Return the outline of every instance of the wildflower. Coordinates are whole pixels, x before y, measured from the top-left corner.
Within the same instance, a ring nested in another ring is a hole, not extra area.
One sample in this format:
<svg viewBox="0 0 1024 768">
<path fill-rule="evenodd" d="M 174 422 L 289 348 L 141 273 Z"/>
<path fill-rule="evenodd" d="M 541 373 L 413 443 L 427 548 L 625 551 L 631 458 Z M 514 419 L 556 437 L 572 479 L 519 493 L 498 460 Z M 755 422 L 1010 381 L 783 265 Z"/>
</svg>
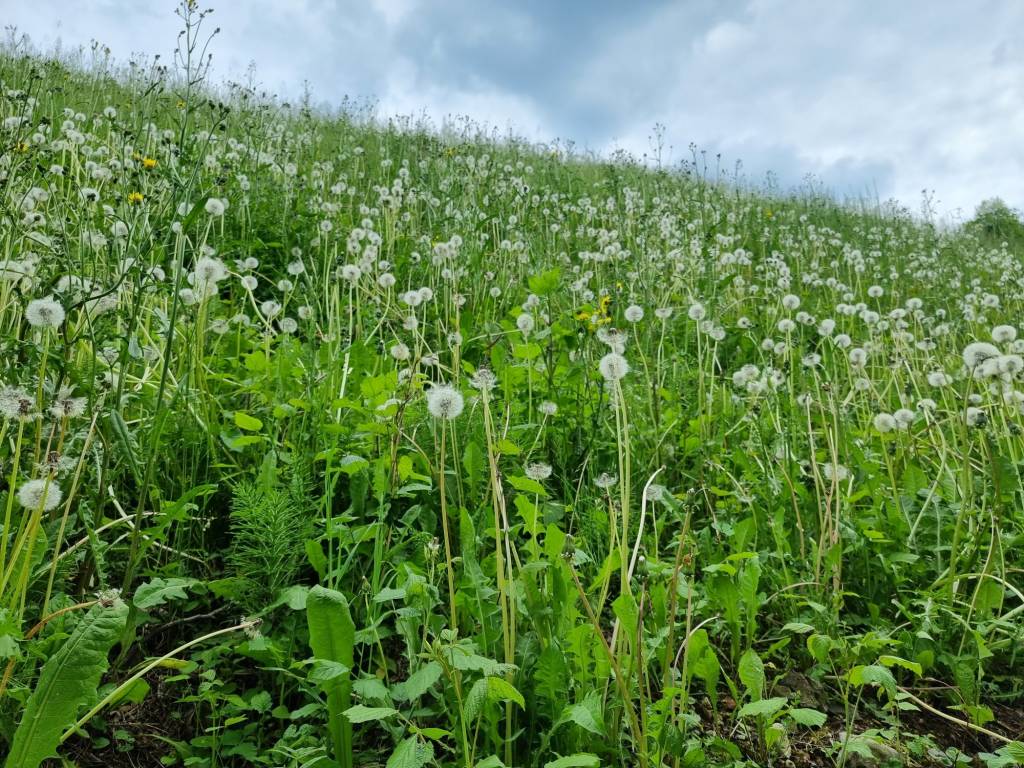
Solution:
<svg viewBox="0 0 1024 768">
<path fill-rule="evenodd" d="M 783 297 L 782 302 L 783 307 L 789 310 L 796 310 L 800 305 L 800 299 L 797 295 L 789 294 Z"/>
<path fill-rule="evenodd" d="M 525 469 L 525 473 L 528 478 L 537 481 L 541 481 L 547 479 L 552 473 L 552 467 L 546 463 L 538 462 L 528 464 Z"/>
<path fill-rule="evenodd" d="M 524 336 L 528 336 L 535 326 L 535 322 L 533 316 L 524 312 L 517 317 L 516 324 L 518 329 Z"/>
<path fill-rule="evenodd" d="M 893 413 L 893 417 L 897 423 L 897 426 L 901 429 L 905 429 L 911 425 L 917 415 L 911 410 L 906 408 L 902 408 L 897 410 Z"/>
<path fill-rule="evenodd" d="M 893 431 L 897 426 L 897 421 L 891 414 L 882 412 L 876 415 L 873 421 L 874 428 L 879 432 L 884 434 Z"/>
<path fill-rule="evenodd" d="M 5 386 L 0 392 L 0 414 L 9 419 L 24 421 L 28 421 L 36 417 L 33 412 L 35 403 L 33 396 L 21 388 L 9 386 Z"/>
<path fill-rule="evenodd" d="M 59 419 L 65 418 L 69 419 L 79 417 L 84 414 L 87 402 L 87 398 L 78 398 L 72 397 L 73 388 L 67 387 L 63 387 L 58 393 L 54 404 L 50 407 L 49 411 L 52 416 Z"/>
<path fill-rule="evenodd" d="M 630 369 L 628 362 L 622 355 L 615 352 L 610 352 L 600 359 L 599 366 L 599 370 L 602 376 L 607 382 L 612 383 L 616 382 L 622 379 L 629 373 Z"/>
<path fill-rule="evenodd" d="M 662 320 L 666 320 L 671 317 L 673 311 L 672 307 L 661 307 L 656 309 L 655 309 L 654 313 L 657 318 Z"/>
<path fill-rule="evenodd" d="M 1015 327 L 1010 325 L 1000 325 L 993 328 L 991 334 L 993 341 L 999 344 L 1013 342 L 1017 336 L 1017 331 Z"/>
<path fill-rule="evenodd" d="M 464 409 L 464 399 L 462 393 L 448 384 L 440 384 L 431 387 L 426 396 L 428 409 L 432 416 L 439 419 L 452 420 L 458 417 Z"/>
<path fill-rule="evenodd" d="M 544 416 L 554 416 L 557 412 L 558 408 L 557 404 L 551 401 L 543 401 L 538 405 L 538 409 Z"/>
<path fill-rule="evenodd" d="M 497 383 L 497 379 L 494 373 L 488 368 L 479 368 L 474 373 L 470 380 L 471 385 L 478 390 L 486 392 L 491 390 Z"/>
<path fill-rule="evenodd" d="M 696 302 L 690 306 L 688 310 L 688 316 L 691 320 L 698 321 L 704 319 L 706 315 L 706 311 L 703 305 Z"/>
<path fill-rule="evenodd" d="M 211 198 L 206 201 L 204 208 L 205 212 L 215 218 L 223 216 L 226 210 L 226 206 L 223 200 L 216 198 Z"/>
<path fill-rule="evenodd" d="M 641 321 L 644 316 L 644 309 L 636 304 L 630 306 L 625 310 L 624 315 L 625 319 L 629 322 L 634 323 Z"/>
<path fill-rule="evenodd" d="M 976 427 L 984 425 L 987 419 L 986 413 L 980 408 L 972 406 L 966 409 L 965 414 L 965 419 L 968 426 Z"/>
<path fill-rule="evenodd" d="M 618 476 L 603 471 L 594 481 L 595 485 L 599 488 L 605 490 L 609 489 L 618 483 Z"/>
<path fill-rule="evenodd" d="M 52 297 L 34 300 L 29 303 L 25 311 L 25 316 L 30 325 L 34 327 L 57 328 L 64 322 L 65 312 L 60 303 Z"/>
<path fill-rule="evenodd" d="M 953 382 L 952 377 L 941 371 L 935 371 L 928 373 L 926 379 L 929 385 L 935 388 L 941 388 L 947 386 Z"/>
<path fill-rule="evenodd" d="M 850 470 L 846 467 L 842 465 L 827 462 L 822 465 L 823 476 L 830 481 L 834 480 L 838 482 L 842 482 L 848 479 L 850 475 Z"/>
<path fill-rule="evenodd" d="M 158 163 L 156 159 L 147 156 L 142 159 L 142 164 L 145 169 L 152 169 L 156 167 Z"/>
<path fill-rule="evenodd" d="M 962 355 L 964 363 L 966 367 L 973 370 L 980 365 L 987 359 L 996 357 L 1001 354 L 1000 350 L 992 344 L 985 342 L 974 342 L 967 345 L 964 349 Z"/>
<path fill-rule="evenodd" d="M 128 194 L 126 199 L 129 204 L 133 205 L 141 203 L 144 201 L 144 196 L 141 192 L 133 191 Z"/>
<path fill-rule="evenodd" d="M 394 360 L 401 362 L 406 361 L 410 358 L 411 354 L 409 347 L 403 343 L 397 343 L 390 347 L 389 353 Z"/>
<path fill-rule="evenodd" d="M 51 511 L 58 506 L 62 498 L 62 491 L 56 483 L 48 479 L 35 479 L 24 483 L 18 490 L 18 501 L 25 509 L 34 510 Z"/>
<path fill-rule="evenodd" d="M 362 272 L 358 266 L 353 264 L 347 264 L 342 267 L 340 273 L 343 280 L 353 283 L 360 279 Z"/>
</svg>

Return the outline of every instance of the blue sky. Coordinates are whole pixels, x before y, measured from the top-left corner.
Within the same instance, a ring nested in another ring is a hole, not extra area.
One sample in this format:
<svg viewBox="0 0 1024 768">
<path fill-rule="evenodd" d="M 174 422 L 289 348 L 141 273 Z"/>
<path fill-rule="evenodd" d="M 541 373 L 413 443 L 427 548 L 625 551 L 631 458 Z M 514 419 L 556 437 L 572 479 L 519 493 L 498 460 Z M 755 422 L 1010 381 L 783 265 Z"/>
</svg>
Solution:
<svg viewBox="0 0 1024 768">
<path fill-rule="evenodd" d="M 606 154 L 618 149 L 651 154 L 653 126 L 664 125 L 664 159 L 670 163 L 688 157 L 691 142 L 730 169 L 741 160 L 746 178 L 758 182 L 769 170 L 783 186 L 797 185 L 810 175 L 837 194 L 894 197 L 916 211 L 927 188 L 940 212 L 955 217 L 958 209 L 969 215 L 980 200 L 999 195 L 1015 207 L 1024 207 L 1024 2 L 905 0 L 690 0 L 686 2 L 529 0 L 213 0 L 211 23 L 222 27 L 212 49 L 217 77 L 240 77 L 251 62 L 261 83 L 277 93 L 295 95 L 307 81 L 317 101 L 337 104 L 345 96 L 374 99 L 378 115 L 428 115 L 437 126 L 450 116 L 464 115 L 537 141 L 571 140 L 580 148 Z M 28 3 L 0 0 L 4 19 L 46 50 L 59 42 L 67 50 L 98 39 L 123 60 L 134 54 L 171 54 L 178 26 L 173 0 L 34 0 Z"/>
</svg>

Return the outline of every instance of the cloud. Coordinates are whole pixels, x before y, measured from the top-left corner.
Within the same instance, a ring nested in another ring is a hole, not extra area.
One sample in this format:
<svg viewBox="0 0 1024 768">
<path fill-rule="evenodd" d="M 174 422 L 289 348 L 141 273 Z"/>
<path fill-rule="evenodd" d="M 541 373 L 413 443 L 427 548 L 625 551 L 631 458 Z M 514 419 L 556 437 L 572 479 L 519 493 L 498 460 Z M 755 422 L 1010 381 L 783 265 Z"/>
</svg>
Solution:
<svg viewBox="0 0 1024 768">
<path fill-rule="evenodd" d="M 750 180 L 771 171 L 783 186 L 798 185 L 809 173 L 841 195 L 896 197 L 915 208 L 922 189 L 934 190 L 942 210 L 971 209 L 982 199 L 996 195 L 1024 208 L 1024 159 L 1017 146 L 1024 133 L 1024 48 L 1012 31 L 1024 28 L 1024 4 L 980 0 L 970 6 L 914 0 L 896 4 L 875 0 L 695 0 L 685 3 L 656 0 L 571 2 L 476 0 L 289 0 L 222 1 L 211 20 L 223 28 L 213 47 L 216 74 L 238 78 L 253 61 L 258 77 L 273 91 L 293 96 L 308 82 L 317 100 L 338 103 L 345 95 L 374 98 L 381 113 L 429 114 L 436 125 L 458 113 L 538 140 L 560 137 L 597 152 L 623 148 L 638 154 L 650 153 L 653 126 L 661 124 L 674 160 L 685 158 L 692 142 L 731 167 L 739 159 Z M 106 0 L 83 0 L 70 12 L 65 0 L 38 0 L 8 10 L 8 20 L 46 47 L 60 39 L 66 48 L 100 39 L 122 59 L 136 50 L 169 56 L 179 22 L 165 4 Z"/>
</svg>

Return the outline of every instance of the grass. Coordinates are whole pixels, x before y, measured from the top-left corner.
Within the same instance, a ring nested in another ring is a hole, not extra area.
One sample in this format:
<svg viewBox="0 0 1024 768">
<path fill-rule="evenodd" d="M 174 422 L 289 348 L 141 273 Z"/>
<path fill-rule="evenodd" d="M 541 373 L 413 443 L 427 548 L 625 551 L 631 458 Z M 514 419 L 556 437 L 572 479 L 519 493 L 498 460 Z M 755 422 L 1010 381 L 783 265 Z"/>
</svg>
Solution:
<svg viewBox="0 0 1024 768">
<path fill-rule="evenodd" d="M 275 103 L 244 87 L 205 84 L 203 14 L 186 2 L 179 70 L 45 59 L 9 43 L 0 56 L 0 457 L 3 524 L 0 549 L 0 750 L 26 768 L 57 752 L 66 765 L 156 764 L 198 766 L 752 766 L 879 764 L 1020 765 L 1024 622 L 1022 439 L 1024 270 L 1019 255 L 979 226 L 947 231 L 892 206 L 841 206 L 821 196 L 759 191 L 708 178 L 699 161 L 669 172 L 621 157 L 603 161 L 473 131 L 441 132 Z M 54 680 L 100 680 L 77 701 L 53 704 Z"/>
</svg>

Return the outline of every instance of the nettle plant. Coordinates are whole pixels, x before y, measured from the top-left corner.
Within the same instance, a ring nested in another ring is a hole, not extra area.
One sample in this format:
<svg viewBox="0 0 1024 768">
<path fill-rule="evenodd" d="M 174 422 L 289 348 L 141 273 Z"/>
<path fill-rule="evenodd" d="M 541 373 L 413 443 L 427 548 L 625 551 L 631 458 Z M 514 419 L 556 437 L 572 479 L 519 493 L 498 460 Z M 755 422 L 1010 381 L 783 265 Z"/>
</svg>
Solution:
<svg viewBox="0 0 1024 768">
<path fill-rule="evenodd" d="M 182 766 L 643 766 L 850 764 L 869 759 L 940 765 L 1016 765 L 1023 754 L 1009 714 L 1021 702 L 1024 341 L 1016 337 L 1024 289 L 1021 255 L 979 227 L 948 231 L 894 207 L 863 211 L 813 195 L 744 189 L 712 177 L 700 154 L 670 173 L 621 155 L 604 160 L 488 135 L 467 121 L 440 131 L 412 120 L 381 123 L 353 103 L 334 116 L 239 85 L 208 84 L 208 12 L 186 1 L 175 66 L 118 65 L 101 49 L 46 59 L 12 36 L 0 52 L 0 750 L 10 768 L 31 768 L 54 756 L 85 766 L 135 760 Z"/>
</svg>

